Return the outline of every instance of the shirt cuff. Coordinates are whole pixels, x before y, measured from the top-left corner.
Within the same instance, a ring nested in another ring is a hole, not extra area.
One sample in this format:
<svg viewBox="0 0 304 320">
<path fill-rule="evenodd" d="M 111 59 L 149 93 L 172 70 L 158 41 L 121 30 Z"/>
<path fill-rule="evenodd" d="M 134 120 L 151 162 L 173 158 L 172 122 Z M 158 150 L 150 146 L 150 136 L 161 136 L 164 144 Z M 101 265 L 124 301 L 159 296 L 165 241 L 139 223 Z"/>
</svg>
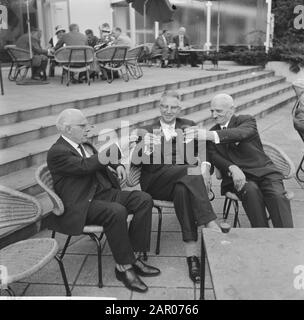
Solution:
<svg viewBox="0 0 304 320">
<path fill-rule="evenodd" d="M 205 161 L 201 163 L 201 171 L 203 175 L 206 171 L 207 166 L 210 172 L 211 164 L 212 163 Z"/>
<path fill-rule="evenodd" d="M 212 131 L 214 135 L 214 142 L 215 144 L 219 144 L 220 143 L 220 139 L 218 133 L 216 131 Z"/>
</svg>

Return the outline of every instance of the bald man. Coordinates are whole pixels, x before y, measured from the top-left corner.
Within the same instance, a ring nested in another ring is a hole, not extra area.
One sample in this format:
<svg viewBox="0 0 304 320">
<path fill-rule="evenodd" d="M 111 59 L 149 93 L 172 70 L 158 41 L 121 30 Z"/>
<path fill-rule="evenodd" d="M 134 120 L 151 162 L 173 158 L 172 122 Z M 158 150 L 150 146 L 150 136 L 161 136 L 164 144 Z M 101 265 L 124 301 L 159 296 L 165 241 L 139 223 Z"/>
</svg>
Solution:
<svg viewBox="0 0 304 320">
<path fill-rule="evenodd" d="M 207 134 L 209 158 L 214 166 L 220 170 L 222 175 L 222 194 L 232 190 L 241 200 L 252 227 L 268 227 L 268 223 L 265 208 L 266 207 L 269 213 L 274 227 L 283 228 L 291 228 L 293 225 L 290 203 L 287 197 L 282 180 L 283 176 L 273 163 L 269 157 L 265 154 L 259 134 L 255 118 L 250 115 L 235 115 L 235 107 L 233 99 L 230 95 L 223 93 L 215 96 L 211 102 L 211 112 L 216 124 Z"/>
<path fill-rule="evenodd" d="M 186 29 L 183 27 L 181 27 L 178 32 L 178 35 L 177 35 L 173 37 L 173 41 L 175 44 L 177 49 L 176 52 L 176 57 L 177 67 L 180 67 L 181 61 L 181 57 L 178 53 L 179 50 L 184 50 L 185 48 L 189 48 L 190 44 L 190 40 L 189 39 L 187 35 L 186 37 Z M 198 67 L 197 62 L 198 59 L 197 56 L 196 52 L 190 52 L 190 63 L 192 67 Z"/>
<path fill-rule="evenodd" d="M 159 269 L 145 264 L 141 259 L 141 253 L 149 251 L 151 226 L 152 208 L 153 203 L 150 195 L 140 191 L 121 191 L 119 181 L 109 168 L 115 170 L 119 179 L 125 179 L 126 175 L 124 165 L 111 163 L 107 166 L 99 162 L 101 158 L 94 147 L 88 141 L 90 132 L 87 120 L 80 110 L 72 109 L 66 109 L 59 115 L 56 125 L 61 136 L 48 152 L 47 163 L 53 179 L 55 191 L 63 201 L 65 211 L 62 216 L 51 216 L 48 228 L 69 235 L 81 235 L 85 225 L 99 225 L 103 227 L 116 264 L 115 272 L 118 280 L 123 282 L 125 286 L 131 290 L 144 293 L 148 288 L 138 276 L 155 276 L 160 273 Z M 128 214 L 134 214 L 128 230 L 127 219 Z"/>
</svg>

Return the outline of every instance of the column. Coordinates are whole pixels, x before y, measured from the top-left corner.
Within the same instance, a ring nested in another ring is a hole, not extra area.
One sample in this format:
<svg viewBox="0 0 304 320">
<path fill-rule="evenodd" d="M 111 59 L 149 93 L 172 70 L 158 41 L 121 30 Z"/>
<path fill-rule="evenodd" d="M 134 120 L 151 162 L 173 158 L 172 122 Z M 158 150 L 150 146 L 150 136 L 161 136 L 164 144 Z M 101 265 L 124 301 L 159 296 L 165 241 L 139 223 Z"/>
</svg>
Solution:
<svg viewBox="0 0 304 320">
<path fill-rule="evenodd" d="M 130 28 L 130 32 L 131 36 L 132 46 L 135 46 L 136 44 L 136 26 L 135 15 L 135 11 L 130 2 L 129 7 L 129 12 Z"/>
<path fill-rule="evenodd" d="M 159 35 L 159 22 L 157 21 L 154 22 L 154 28 L 155 26 L 154 30 L 155 28 L 155 40 Z"/>
<path fill-rule="evenodd" d="M 206 31 L 206 39 L 205 48 L 208 52 L 210 50 L 211 46 L 211 13 L 212 2 L 211 1 L 207 1 L 206 5 L 207 7 L 207 15 L 206 24 L 207 22 Z"/>
<path fill-rule="evenodd" d="M 266 0 L 267 6 L 268 4 L 267 11 L 267 22 L 266 37 L 265 48 L 265 52 L 268 53 L 270 45 L 270 41 L 271 25 L 271 14 L 272 4 L 272 0 Z"/>
</svg>

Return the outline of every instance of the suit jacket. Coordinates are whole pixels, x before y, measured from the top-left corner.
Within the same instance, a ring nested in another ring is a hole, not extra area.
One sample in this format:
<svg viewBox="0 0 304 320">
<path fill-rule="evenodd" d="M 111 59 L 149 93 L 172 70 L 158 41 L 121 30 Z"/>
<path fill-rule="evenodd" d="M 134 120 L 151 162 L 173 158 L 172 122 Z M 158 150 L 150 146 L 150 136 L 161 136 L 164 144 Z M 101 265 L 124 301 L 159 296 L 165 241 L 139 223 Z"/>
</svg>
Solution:
<svg viewBox="0 0 304 320">
<path fill-rule="evenodd" d="M 161 53 L 164 48 L 168 48 L 169 41 L 166 38 L 167 42 L 166 44 L 162 35 L 160 35 L 155 41 L 152 48 L 152 55 L 155 55 Z"/>
<path fill-rule="evenodd" d="M 173 41 L 176 45 L 177 50 L 179 47 L 179 35 L 177 35 L 173 37 Z M 184 36 L 184 46 L 190 46 L 190 42 L 188 37 L 185 35 Z"/>
<path fill-rule="evenodd" d="M 142 129 L 138 130 L 139 138 L 137 146 L 134 151 L 132 161 L 136 164 L 141 166 L 141 186 L 143 190 L 147 190 L 149 184 L 156 179 L 161 174 L 162 170 L 166 170 L 167 166 L 171 166 L 173 165 L 165 162 L 164 147 L 164 137 L 160 138 L 162 143 L 158 150 L 153 152 L 149 155 L 145 155 L 142 151 L 143 147 L 143 138 L 146 132 L 152 133 L 154 129 L 160 129 L 161 125 L 158 120 L 155 124 L 141 128 Z M 194 165 L 197 161 L 196 157 L 198 149 L 198 144 L 197 140 L 193 140 L 187 144 L 186 148 L 184 148 L 186 144 L 180 145 L 180 149 L 175 148 L 177 143 L 183 143 L 178 139 L 173 138 L 172 145 L 172 154 L 177 154 L 178 150 L 184 150 L 183 158 L 185 162 L 182 164 L 187 164 Z M 175 130 L 179 129 L 183 132 L 187 127 L 196 125 L 196 123 L 190 120 L 181 118 L 177 118 L 176 123 Z M 160 156 L 161 157 L 157 157 L 160 163 L 153 164 L 154 161 L 153 156 L 157 151 Z M 133 158 L 137 155 L 142 159 L 143 163 L 138 164 Z M 191 151 L 188 154 L 187 150 Z"/>
<path fill-rule="evenodd" d="M 103 192 L 113 188 L 120 189 L 119 182 L 106 165 L 100 164 L 96 150 L 91 144 L 86 144 L 93 150 L 93 155 L 89 158 L 84 158 L 64 139 L 61 136 L 54 145 L 49 150 L 47 156 L 47 164 L 53 179 L 54 187 L 55 191 L 64 203 L 65 210 L 62 216 L 51 215 L 49 223 L 49 228 L 58 232 L 73 235 L 81 234 L 86 221 L 87 214 L 89 206 L 96 192 L 97 188 Z M 111 165 L 112 169 L 116 169 L 118 165 Z"/>
<path fill-rule="evenodd" d="M 131 39 L 126 35 L 121 35 L 116 39 L 114 40 L 112 45 L 121 46 L 125 46 L 132 47 Z"/>
<path fill-rule="evenodd" d="M 34 55 L 47 55 L 48 53 L 48 51 L 42 48 L 39 40 L 33 37 L 31 37 L 31 41 L 32 51 Z M 16 42 L 16 47 L 27 50 L 30 50 L 29 41 L 29 34 L 23 34 Z"/>
<path fill-rule="evenodd" d="M 259 178 L 272 173 L 280 173 L 271 160 L 264 152 L 261 140 L 258 132 L 255 118 L 249 115 L 234 116 L 231 119 L 226 130 L 221 130 L 220 126 L 216 125 L 209 130 L 216 131 L 220 139 L 220 144 L 208 143 L 207 147 L 209 158 L 213 165 L 221 171 L 222 177 L 222 194 L 228 191 L 231 191 L 233 186 L 233 181 L 229 174 L 229 165 L 236 165 L 241 169 L 242 169 L 246 176 L 251 176 Z"/>
<path fill-rule="evenodd" d="M 83 34 L 79 32 L 70 32 L 65 34 L 64 34 L 61 40 L 58 41 L 55 47 L 55 51 L 56 50 L 60 48 L 65 44 L 67 46 L 83 46 L 88 45 L 87 37 Z"/>
</svg>

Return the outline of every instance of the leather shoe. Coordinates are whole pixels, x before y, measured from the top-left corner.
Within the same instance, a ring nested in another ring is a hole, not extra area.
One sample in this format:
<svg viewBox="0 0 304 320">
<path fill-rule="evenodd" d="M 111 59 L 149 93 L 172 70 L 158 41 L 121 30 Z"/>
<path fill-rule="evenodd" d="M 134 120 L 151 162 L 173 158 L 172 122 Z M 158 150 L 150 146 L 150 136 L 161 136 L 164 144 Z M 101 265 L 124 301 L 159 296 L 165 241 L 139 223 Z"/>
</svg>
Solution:
<svg viewBox="0 0 304 320">
<path fill-rule="evenodd" d="M 145 264 L 141 259 L 137 259 L 135 263 L 134 265 L 133 263 L 133 268 L 137 275 L 145 277 L 150 277 L 157 276 L 160 274 L 160 270 L 158 268 Z"/>
<path fill-rule="evenodd" d="M 134 291 L 142 293 L 146 292 L 148 289 L 148 288 L 142 280 L 138 277 L 133 268 L 127 270 L 123 272 L 121 272 L 115 268 L 115 272 L 117 280 L 122 281 L 126 288 L 127 288 Z"/>
<path fill-rule="evenodd" d="M 197 256 L 190 256 L 192 257 L 187 257 L 187 261 L 189 270 L 189 276 L 192 281 L 197 283 L 198 282 L 200 281 L 200 273 L 201 269 L 200 268 L 200 264 L 199 260 Z"/>
</svg>

